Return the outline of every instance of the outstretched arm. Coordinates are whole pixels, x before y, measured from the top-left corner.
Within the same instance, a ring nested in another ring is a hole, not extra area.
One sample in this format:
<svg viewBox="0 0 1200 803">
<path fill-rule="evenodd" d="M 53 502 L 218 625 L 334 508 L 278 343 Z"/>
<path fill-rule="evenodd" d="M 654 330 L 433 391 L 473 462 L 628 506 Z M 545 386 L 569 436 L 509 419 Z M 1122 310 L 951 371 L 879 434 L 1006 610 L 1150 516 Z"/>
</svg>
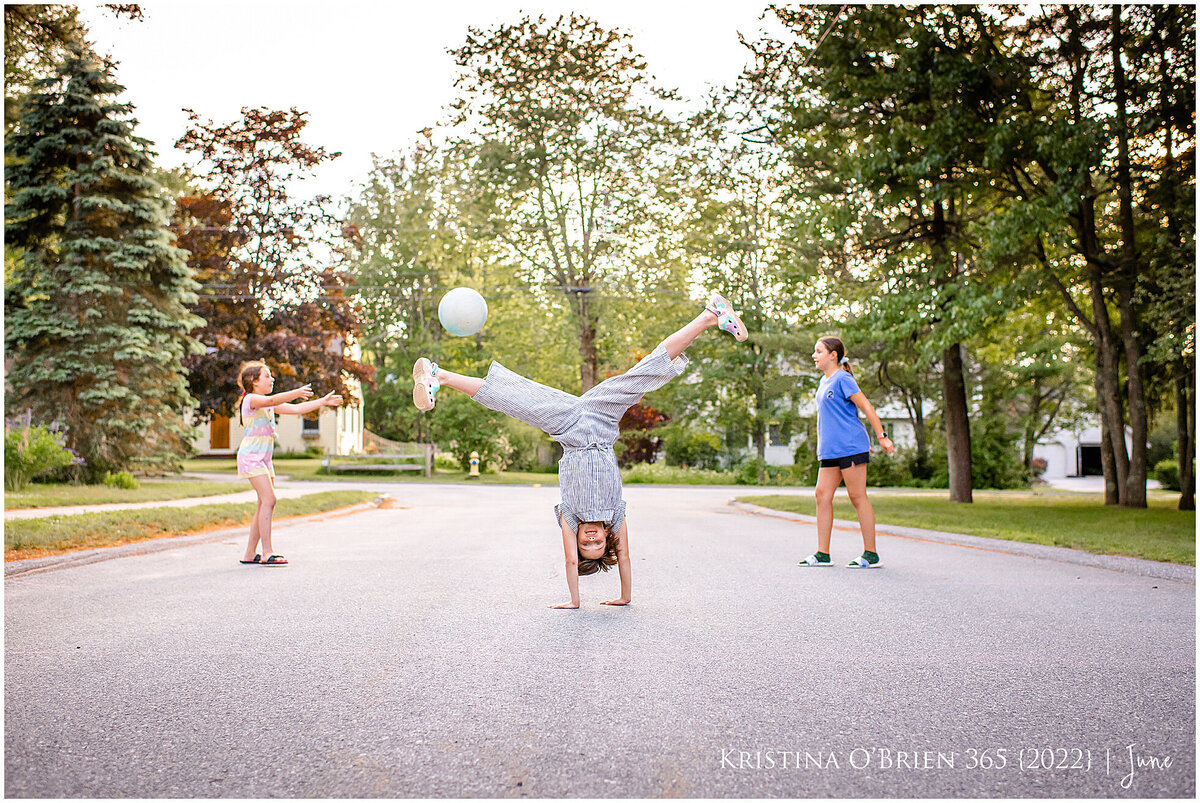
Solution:
<svg viewBox="0 0 1200 803">
<path fill-rule="evenodd" d="M 894 446 L 890 438 L 883 434 L 883 426 L 875 410 L 862 392 L 853 393 L 849 398 L 867 418 L 873 430 L 880 445 L 888 455 L 894 453 Z"/>
<path fill-rule="evenodd" d="M 279 393 L 268 396 L 259 394 L 248 394 L 250 410 L 266 407 L 277 407 L 299 399 L 309 399 L 313 394 L 309 383 L 292 390 Z"/>
<path fill-rule="evenodd" d="M 299 404 L 295 404 L 285 403 L 277 405 L 276 409 L 280 414 L 302 415 L 325 406 L 337 406 L 341 404 L 343 400 L 341 396 L 331 391 L 329 394 L 319 399 L 307 401 Z"/>
<path fill-rule="evenodd" d="M 618 567 L 621 584 L 621 594 L 618 599 L 602 602 L 607 605 L 626 605 L 630 603 L 632 586 L 631 573 L 631 567 L 628 546 L 628 536 L 627 519 L 624 519 L 615 536 L 618 538 L 617 549 Z"/>
<path fill-rule="evenodd" d="M 578 587 L 578 550 L 576 534 L 572 532 L 570 527 L 560 514 L 559 520 L 562 533 L 567 583 L 571 598 L 571 603 L 550 606 L 551 608 L 570 609 L 579 609 L 580 601 Z"/>
</svg>

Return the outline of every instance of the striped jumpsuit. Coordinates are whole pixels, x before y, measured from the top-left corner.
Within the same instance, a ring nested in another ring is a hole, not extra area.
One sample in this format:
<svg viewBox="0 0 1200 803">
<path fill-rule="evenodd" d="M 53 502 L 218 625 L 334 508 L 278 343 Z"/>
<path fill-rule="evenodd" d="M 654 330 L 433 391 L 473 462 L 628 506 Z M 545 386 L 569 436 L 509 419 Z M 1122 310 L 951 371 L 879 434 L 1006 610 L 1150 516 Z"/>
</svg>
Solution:
<svg viewBox="0 0 1200 803">
<path fill-rule="evenodd" d="M 577 534 L 580 522 L 603 522 L 610 532 L 616 532 L 625 518 L 626 505 L 622 497 L 622 481 L 613 446 L 619 436 L 618 424 L 624 413 L 647 393 L 661 387 L 686 369 L 689 360 L 683 354 L 672 360 L 660 345 L 625 374 L 608 378 L 578 397 L 533 381 L 492 362 L 484 383 L 474 397 L 477 402 L 541 429 L 562 445 L 564 452 L 559 464 L 560 505 L 555 506 L 556 522 L 561 518 Z"/>
</svg>

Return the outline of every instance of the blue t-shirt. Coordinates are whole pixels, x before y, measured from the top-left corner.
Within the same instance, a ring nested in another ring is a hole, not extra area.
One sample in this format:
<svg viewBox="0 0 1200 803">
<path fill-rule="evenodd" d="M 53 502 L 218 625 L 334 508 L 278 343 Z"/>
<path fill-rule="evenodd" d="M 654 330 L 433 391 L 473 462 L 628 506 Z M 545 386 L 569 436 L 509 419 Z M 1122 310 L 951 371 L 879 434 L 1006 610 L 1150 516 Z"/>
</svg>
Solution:
<svg viewBox="0 0 1200 803">
<path fill-rule="evenodd" d="M 839 369 L 830 377 L 823 378 L 819 383 L 817 397 L 818 423 L 818 438 L 817 453 L 820 460 L 850 456 L 869 451 L 870 443 L 864 426 L 858 416 L 858 409 L 849 397 L 861 391 L 852 375 L 847 371 Z"/>
</svg>

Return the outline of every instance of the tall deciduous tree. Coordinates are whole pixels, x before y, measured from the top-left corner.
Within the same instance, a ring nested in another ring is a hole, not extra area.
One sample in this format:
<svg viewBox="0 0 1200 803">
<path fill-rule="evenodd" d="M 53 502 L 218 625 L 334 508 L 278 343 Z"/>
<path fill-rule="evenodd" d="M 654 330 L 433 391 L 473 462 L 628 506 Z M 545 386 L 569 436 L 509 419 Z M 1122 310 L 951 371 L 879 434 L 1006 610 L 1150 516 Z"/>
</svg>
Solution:
<svg viewBox="0 0 1200 803">
<path fill-rule="evenodd" d="M 685 245 L 692 280 L 727 297 L 739 311 L 751 335 L 746 343 L 736 344 L 727 339 L 707 340 L 693 348 L 705 391 L 691 404 L 715 405 L 716 416 L 724 425 L 728 436 L 749 437 L 759 466 L 758 480 L 765 483 L 765 458 L 772 425 L 789 432 L 796 418 L 798 386 L 796 375 L 788 369 L 812 344 L 812 334 L 797 326 L 794 301 L 782 276 L 791 255 L 787 232 L 791 213 L 790 170 L 782 152 L 767 134 L 745 137 L 738 133 L 754 126 L 753 103 L 747 101 L 748 88 L 740 86 L 729 92 L 713 93 L 705 109 L 689 121 L 690 146 L 677 168 L 686 178 L 680 179 Z"/>
<path fill-rule="evenodd" d="M 132 107 L 114 100 L 124 89 L 112 79 L 111 68 L 80 50 L 72 53 L 53 76 L 36 83 L 16 132 L 7 139 L 7 154 L 13 161 L 6 174 L 12 195 L 6 206 L 6 240 L 24 250 L 6 294 L 5 350 L 14 363 L 7 377 L 6 403 L 10 410 L 32 409 L 37 420 L 65 423 L 67 443 L 85 458 L 87 475 L 134 466 L 171 467 L 186 450 L 190 434 L 182 415 L 192 405 L 181 361 L 199 349 L 189 332 L 204 322 L 187 311 L 197 289 L 183 251 L 173 246 L 167 225 L 168 203 L 152 174 L 150 142 L 133 135 Z"/>
<path fill-rule="evenodd" d="M 1184 212 L 1173 199 L 1194 182 L 1194 172 L 1178 172 L 1177 153 L 1194 165 L 1194 13 L 1166 14 L 1151 7 L 1128 10 L 1128 25 L 1123 24 L 1120 10 L 1052 5 L 1028 20 L 1016 38 L 1025 59 L 1038 68 L 1026 80 L 1029 103 L 994 133 L 989 149 L 995 182 L 1006 198 L 990 221 L 995 242 L 1012 246 L 1023 238 L 1035 256 L 1043 286 L 1056 292 L 1065 306 L 1088 332 L 1095 358 L 1096 397 L 1103 428 L 1102 453 L 1108 503 L 1141 508 L 1146 502 L 1146 430 L 1149 417 L 1147 380 L 1156 373 L 1179 373 L 1185 386 L 1194 369 L 1187 364 L 1157 365 L 1146 344 L 1157 344 L 1154 354 L 1169 355 L 1173 349 L 1146 325 L 1152 323 L 1182 347 L 1195 313 L 1142 316 L 1147 312 L 1147 290 L 1156 286 L 1171 293 L 1157 309 L 1180 309 L 1194 290 L 1170 278 L 1183 270 L 1193 276 L 1194 210 Z M 1126 422 L 1130 425 L 1133 449 L 1126 448 Z"/>
<path fill-rule="evenodd" d="M 573 14 L 548 23 L 544 16 L 486 30 L 471 28 L 464 44 L 451 52 L 462 71 L 456 83 L 460 93 L 455 122 L 471 128 L 467 141 L 480 182 L 489 187 L 494 201 L 493 235 L 503 244 L 528 281 L 548 291 L 566 294 L 578 337 L 581 387 L 585 391 L 599 381 L 601 357 L 596 344 L 606 310 L 605 292 L 645 292 L 657 277 L 642 270 L 637 257 L 651 250 L 661 226 L 654 225 L 668 212 L 654 195 L 661 154 L 678 135 L 678 128 L 661 109 L 674 95 L 651 85 L 644 60 L 631 47 L 628 34 L 603 28 L 593 20 Z"/>
<path fill-rule="evenodd" d="M 335 250 L 343 245 L 341 225 L 328 210 L 329 198 L 297 199 L 290 193 L 291 180 L 304 178 L 317 166 L 339 155 L 304 143 L 300 137 L 307 121 L 302 111 L 244 108 L 241 119 L 224 125 L 204 120 L 189 111 L 192 127 L 175 145 L 197 157 L 192 173 L 207 177 L 204 195 L 182 200 L 176 225 L 181 239 L 191 247 L 204 287 L 197 310 L 208 322 L 198 335 L 207 351 L 186 361 L 193 393 L 201 400 L 200 418 L 235 412 L 237 368 L 244 360 L 265 359 L 278 376 L 314 385 L 314 391 L 348 393 L 347 378 L 371 382 L 372 370 L 346 351 L 360 335 L 357 315 L 347 291 L 351 277 L 335 266 Z"/>
<path fill-rule="evenodd" d="M 985 115 L 1012 102 L 1012 91 L 991 38 L 993 23 L 976 7 L 917 7 L 853 7 L 844 11 L 772 7 L 778 18 L 797 37 L 795 42 L 765 42 L 753 80 L 774 88 L 780 136 L 796 172 L 795 190 L 806 198 L 797 215 L 798 237 L 816 244 L 800 252 L 797 267 L 804 273 L 820 272 L 848 287 L 871 287 L 858 309 L 872 338 L 915 343 L 941 361 L 943 416 L 948 450 L 951 501 L 972 501 L 971 432 L 963 347 L 1003 313 L 1003 301 L 1013 297 L 999 290 L 978 258 L 973 230 L 990 200 L 988 185 L 980 180 Z"/>
</svg>

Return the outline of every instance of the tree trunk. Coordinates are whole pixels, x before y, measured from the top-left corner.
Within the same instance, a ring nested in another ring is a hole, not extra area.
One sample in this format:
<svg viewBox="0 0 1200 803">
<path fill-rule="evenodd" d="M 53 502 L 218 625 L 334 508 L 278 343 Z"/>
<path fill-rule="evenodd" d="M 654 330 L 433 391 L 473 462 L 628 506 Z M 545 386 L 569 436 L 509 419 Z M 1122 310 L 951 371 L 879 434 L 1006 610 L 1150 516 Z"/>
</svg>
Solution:
<svg viewBox="0 0 1200 803">
<path fill-rule="evenodd" d="M 1120 486 L 1117 481 L 1117 473 L 1114 453 L 1107 420 L 1102 415 L 1101 434 L 1101 454 L 1105 488 L 1105 505 L 1118 505 L 1120 501 Z"/>
<path fill-rule="evenodd" d="M 1128 409 L 1131 432 L 1131 441 L 1125 485 L 1121 505 L 1127 507 L 1146 508 L 1148 416 L 1140 363 L 1142 350 L 1137 329 L 1136 313 L 1132 301 L 1132 280 L 1126 276 L 1119 291 L 1119 305 L 1122 317 L 1121 325 L 1126 357 Z"/>
<path fill-rule="evenodd" d="M 1195 510 L 1195 474 L 1194 470 L 1195 448 L 1194 372 L 1189 360 L 1181 359 L 1176 362 L 1175 392 L 1177 413 L 1179 478 L 1181 493 L 1178 510 Z"/>
<path fill-rule="evenodd" d="M 758 484 L 765 484 L 767 480 L 765 456 L 765 450 L 767 443 L 767 431 L 769 416 L 769 403 L 764 382 L 765 377 L 761 375 L 765 367 L 765 363 L 759 350 L 756 345 L 755 380 L 755 399 L 756 405 L 755 416 L 755 434 L 759 471 Z"/>
<path fill-rule="evenodd" d="M 586 392 L 598 383 L 599 366 L 595 343 L 596 333 L 595 322 L 589 312 L 586 293 L 575 291 L 578 299 L 580 343 L 581 392 Z"/>
<path fill-rule="evenodd" d="M 1075 213 L 1074 225 L 1080 252 L 1085 257 L 1095 327 L 1091 331 L 1095 356 L 1095 382 L 1097 403 L 1102 425 L 1102 464 L 1104 472 L 1107 504 L 1118 504 L 1124 496 L 1128 471 L 1128 457 L 1124 437 L 1124 413 L 1119 389 L 1120 381 L 1116 346 L 1104 294 L 1104 266 L 1101 261 L 1101 248 L 1096 232 L 1094 204 L 1096 195 L 1087 170 L 1083 174 L 1084 188 Z M 1069 102 L 1074 122 L 1083 122 L 1082 101 L 1085 63 L 1087 55 L 1082 39 L 1081 21 L 1074 7 L 1064 6 L 1068 27 L 1068 47 L 1072 69 Z"/>
<path fill-rule="evenodd" d="M 972 492 L 971 443 L 967 400 L 961 348 L 961 344 L 954 344 L 945 350 L 943 357 L 943 390 L 949 470 L 950 502 L 971 503 L 973 499 Z"/>
<path fill-rule="evenodd" d="M 765 456 L 766 436 L 765 427 L 761 419 L 755 421 L 754 426 L 753 434 L 758 462 L 758 470 L 757 481 L 760 486 L 766 483 Z"/>
<path fill-rule="evenodd" d="M 1037 439 L 1038 419 L 1042 397 L 1041 393 L 1042 387 L 1040 378 L 1035 378 L 1030 393 L 1030 406 L 1025 420 L 1022 457 L 1024 465 L 1032 478 L 1032 469 L 1033 455 Z"/>
<path fill-rule="evenodd" d="M 1124 504 L 1129 470 L 1129 459 L 1125 441 L 1124 412 L 1120 389 L 1119 361 L 1115 339 L 1104 298 L 1103 287 L 1097 266 L 1090 269 L 1091 276 L 1091 291 L 1096 330 L 1096 335 L 1093 342 L 1096 358 L 1096 379 L 1097 405 L 1107 434 L 1105 438 L 1112 455 L 1112 464 L 1106 463 L 1106 485 L 1110 482 L 1115 483 L 1119 496 L 1117 503 Z M 1111 464 L 1112 474 L 1107 473 Z"/>
<path fill-rule="evenodd" d="M 928 445 L 926 427 L 923 412 L 923 397 L 918 396 L 915 402 L 912 422 L 914 429 L 914 435 L 916 442 L 917 456 L 922 465 L 928 463 Z"/>
<path fill-rule="evenodd" d="M 1148 421 L 1140 360 L 1142 355 L 1136 312 L 1133 303 L 1133 288 L 1138 269 L 1132 201 L 1126 105 L 1125 77 L 1121 56 L 1122 49 L 1121 6 L 1115 3 L 1112 8 L 1112 48 L 1116 102 L 1118 152 L 1117 181 L 1120 226 L 1122 234 L 1121 270 L 1118 282 L 1118 301 L 1126 361 L 1128 406 L 1132 443 L 1122 505 L 1128 507 L 1146 508 L 1146 443 L 1148 432 Z"/>
</svg>

